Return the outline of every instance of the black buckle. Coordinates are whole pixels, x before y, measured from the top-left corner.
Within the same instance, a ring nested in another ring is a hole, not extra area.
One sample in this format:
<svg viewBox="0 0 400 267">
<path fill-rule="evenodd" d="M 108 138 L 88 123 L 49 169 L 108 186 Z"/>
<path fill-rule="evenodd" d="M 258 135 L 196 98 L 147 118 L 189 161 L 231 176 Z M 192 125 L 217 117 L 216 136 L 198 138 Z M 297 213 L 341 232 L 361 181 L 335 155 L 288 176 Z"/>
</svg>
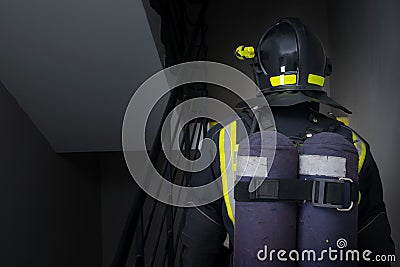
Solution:
<svg viewBox="0 0 400 267">
<path fill-rule="evenodd" d="M 350 183 L 350 187 L 353 182 L 350 178 L 328 179 L 316 178 L 313 180 L 312 193 L 312 199 L 311 201 L 313 206 L 319 207 L 330 208 L 335 208 L 339 211 L 350 211 L 355 203 L 352 201 L 350 201 L 350 205 L 347 207 L 344 206 L 344 204 L 336 204 L 326 203 L 325 200 L 325 196 L 326 184 L 331 183 L 333 183 L 345 185 L 346 183 Z"/>
</svg>

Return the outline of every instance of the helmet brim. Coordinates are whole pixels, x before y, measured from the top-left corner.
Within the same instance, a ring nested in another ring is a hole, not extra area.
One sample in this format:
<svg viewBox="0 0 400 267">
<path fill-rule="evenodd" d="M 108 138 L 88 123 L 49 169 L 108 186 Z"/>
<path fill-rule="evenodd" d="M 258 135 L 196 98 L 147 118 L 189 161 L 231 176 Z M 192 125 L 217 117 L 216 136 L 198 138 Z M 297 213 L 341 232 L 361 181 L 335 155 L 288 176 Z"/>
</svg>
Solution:
<svg viewBox="0 0 400 267">
<path fill-rule="evenodd" d="M 268 102 L 271 107 L 278 106 L 290 106 L 295 105 L 306 102 L 315 102 L 323 104 L 339 109 L 348 114 L 352 114 L 352 112 L 332 99 L 323 91 L 316 91 L 314 90 L 310 91 L 304 90 L 298 91 L 287 91 L 277 92 L 266 94 L 264 96 Z M 235 107 L 239 108 L 243 108 L 248 105 L 244 102 L 241 102 Z M 257 98 L 251 99 L 247 101 L 251 106 L 253 102 L 258 104 Z"/>
</svg>

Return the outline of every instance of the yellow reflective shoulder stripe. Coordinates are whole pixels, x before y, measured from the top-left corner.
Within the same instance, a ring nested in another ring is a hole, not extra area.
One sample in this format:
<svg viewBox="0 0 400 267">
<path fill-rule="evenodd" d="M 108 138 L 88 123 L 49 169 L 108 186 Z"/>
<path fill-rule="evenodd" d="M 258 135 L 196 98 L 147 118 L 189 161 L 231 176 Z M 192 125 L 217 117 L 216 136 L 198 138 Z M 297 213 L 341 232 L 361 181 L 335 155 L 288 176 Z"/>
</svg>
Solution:
<svg viewBox="0 0 400 267">
<path fill-rule="evenodd" d="M 362 144 L 362 148 L 361 153 L 359 160 L 358 172 L 361 172 L 361 170 L 363 166 L 365 160 L 366 154 L 366 146 L 364 142 L 362 142 L 361 146 Z"/>
<path fill-rule="evenodd" d="M 359 157 L 358 166 L 358 173 L 360 173 L 364 163 L 366 155 L 366 146 L 364 142 L 360 139 L 357 136 L 355 132 L 352 132 L 352 137 L 354 145 L 356 148 L 358 152 Z"/>
<path fill-rule="evenodd" d="M 229 197 L 229 193 L 228 182 L 226 166 L 225 145 L 225 128 L 220 129 L 219 140 L 219 145 L 220 163 L 220 167 L 222 179 L 222 185 L 225 203 L 228 215 L 228 216 L 234 224 L 234 218 L 232 208 Z M 229 124 L 226 128 L 230 128 Z"/>
<path fill-rule="evenodd" d="M 210 121 L 209 124 L 210 128 L 211 128 L 217 125 L 219 123 L 215 121 Z"/>
<path fill-rule="evenodd" d="M 232 165 L 232 181 L 234 184 L 235 177 L 234 173 L 236 170 L 235 150 L 236 142 L 236 121 L 235 121 L 231 123 L 230 132 L 230 146 Z"/>
<path fill-rule="evenodd" d="M 359 158 L 358 163 L 358 173 L 360 173 L 364 163 L 366 155 L 366 146 L 364 142 L 360 139 L 358 137 L 356 133 L 352 131 L 352 135 L 353 143 L 357 150 Z M 362 195 L 361 196 L 361 192 L 359 190 L 359 195 L 358 204 L 360 204 Z"/>
<path fill-rule="evenodd" d="M 237 168 L 237 156 L 239 145 L 240 144 L 235 144 L 234 149 L 234 158 L 233 163 L 234 163 L 233 167 L 233 171 L 236 172 Z"/>
<path fill-rule="evenodd" d="M 357 135 L 353 130 L 352 132 L 352 137 L 353 143 L 355 147 L 357 150 L 359 158 L 358 163 L 358 173 L 360 173 L 364 163 L 366 155 L 366 145 Z M 337 117 L 336 119 L 344 124 L 344 125 L 349 126 L 349 118 L 347 117 Z"/>
<path fill-rule="evenodd" d="M 349 118 L 347 117 L 337 117 L 336 119 L 344 124 L 344 125 L 349 126 Z"/>
</svg>

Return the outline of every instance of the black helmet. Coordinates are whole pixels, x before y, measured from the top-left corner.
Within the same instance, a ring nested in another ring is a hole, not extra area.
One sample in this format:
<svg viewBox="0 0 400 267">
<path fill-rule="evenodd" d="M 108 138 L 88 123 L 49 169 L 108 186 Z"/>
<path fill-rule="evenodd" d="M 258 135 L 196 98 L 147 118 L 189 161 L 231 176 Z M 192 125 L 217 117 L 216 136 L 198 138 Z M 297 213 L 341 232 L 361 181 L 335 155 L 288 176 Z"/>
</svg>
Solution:
<svg viewBox="0 0 400 267">
<path fill-rule="evenodd" d="M 271 106 L 288 106 L 310 101 L 326 104 L 344 111 L 351 114 L 350 111 L 336 102 L 329 98 L 323 88 L 326 76 L 330 75 L 332 67 L 328 58 L 326 57 L 325 52 L 320 40 L 297 18 L 284 18 L 279 21 L 269 29 L 265 33 L 260 40 L 256 51 L 255 66 L 257 83 Z"/>
</svg>

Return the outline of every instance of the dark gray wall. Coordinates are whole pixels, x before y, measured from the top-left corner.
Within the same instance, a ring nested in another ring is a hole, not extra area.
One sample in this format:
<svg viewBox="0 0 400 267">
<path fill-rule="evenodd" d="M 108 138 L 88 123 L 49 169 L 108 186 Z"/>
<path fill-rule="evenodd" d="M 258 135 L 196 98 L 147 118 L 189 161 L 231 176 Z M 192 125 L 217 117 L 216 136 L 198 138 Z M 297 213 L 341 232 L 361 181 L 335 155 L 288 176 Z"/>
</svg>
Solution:
<svg viewBox="0 0 400 267">
<path fill-rule="evenodd" d="M 118 152 L 112 152 L 108 153 L 102 153 L 100 156 L 101 197 L 102 215 L 101 219 L 102 227 L 102 234 L 103 244 L 102 248 L 103 254 L 103 266 L 106 267 L 110 266 L 114 258 L 124 227 L 125 227 L 130 210 L 138 193 L 139 188 L 134 182 L 126 165 L 123 154 Z M 134 258 L 130 257 L 128 263 L 133 265 Z"/>
<path fill-rule="evenodd" d="M 400 229 L 400 220 L 398 204 L 400 199 L 398 191 L 400 187 L 398 154 L 400 150 L 399 138 L 400 134 L 400 126 L 399 121 L 400 107 L 399 103 L 400 95 L 400 77 L 398 73 L 400 58 L 400 36 L 398 27 L 400 23 L 400 2 L 395 0 L 384 0 L 380 1 L 368 0 L 330 1 L 329 25 L 331 53 L 334 65 L 334 71 L 331 79 L 332 95 L 340 102 L 355 113 L 350 118 L 350 125 L 361 133 L 368 141 L 371 146 L 371 150 L 377 162 L 381 175 L 384 188 L 384 194 L 389 214 L 394 238 L 397 245 L 397 255 L 399 255 Z"/>
<path fill-rule="evenodd" d="M 18 105 L 15 100 L 0 83 L 0 123 L 1 127 L 0 136 L 1 140 L 0 161 L 1 174 L 0 181 L 0 266 L 36 266 L 40 267 L 67 266 L 101 266 L 101 261 L 100 186 L 96 170 L 97 166 L 97 158 L 90 154 L 58 155 L 51 149 L 50 145 Z"/>
<path fill-rule="evenodd" d="M 119 1 L 97 0 L 37 0 L 33 1 L 15 0 L 1 0 L 0 5 L 0 34 L 1 38 L 0 61 L 0 74 L 2 81 L 7 83 L 8 89 L 18 101 L 23 109 L 57 152 L 88 152 L 121 151 L 121 131 L 124 114 L 130 99 L 138 87 L 148 78 L 162 68 L 154 39 L 141 0 L 123 0 Z M 153 13 L 149 15 L 155 17 Z"/>
</svg>

